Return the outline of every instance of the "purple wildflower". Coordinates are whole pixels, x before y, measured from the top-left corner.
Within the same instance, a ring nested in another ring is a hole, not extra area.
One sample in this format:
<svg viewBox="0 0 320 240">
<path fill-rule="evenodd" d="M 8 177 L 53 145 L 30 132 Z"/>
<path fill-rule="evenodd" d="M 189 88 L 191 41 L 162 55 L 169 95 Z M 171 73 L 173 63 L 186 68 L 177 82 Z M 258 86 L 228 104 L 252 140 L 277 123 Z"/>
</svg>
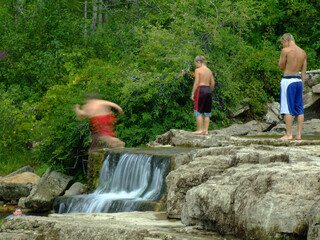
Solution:
<svg viewBox="0 0 320 240">
<path fill-rule="evenodd" d="M 0 59 L 3 58 L 7 57 L 7 51 L 3 51 L 5 52 L 0 52 Z"/>
</svg>

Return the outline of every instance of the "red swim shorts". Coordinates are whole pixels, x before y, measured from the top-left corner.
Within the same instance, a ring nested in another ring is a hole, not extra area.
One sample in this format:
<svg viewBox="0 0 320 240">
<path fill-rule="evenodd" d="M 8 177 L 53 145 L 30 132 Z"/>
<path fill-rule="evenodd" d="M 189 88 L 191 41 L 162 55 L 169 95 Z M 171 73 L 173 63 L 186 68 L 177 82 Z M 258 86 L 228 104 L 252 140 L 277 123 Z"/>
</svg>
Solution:
<svg viewBox="0 0 320 240">
<path fill-rule="evenodd" d="M 117 115 L 115 114 L 106 114 L 108 115 L 104 115 L 93 117 L 90 120 L 90 129 L 92 133 L 99 135 L 105 135 L 109 136 L 114 137 L 116 136 L 113 126 L 116 123 L 117 119 Z"/>
</svg>

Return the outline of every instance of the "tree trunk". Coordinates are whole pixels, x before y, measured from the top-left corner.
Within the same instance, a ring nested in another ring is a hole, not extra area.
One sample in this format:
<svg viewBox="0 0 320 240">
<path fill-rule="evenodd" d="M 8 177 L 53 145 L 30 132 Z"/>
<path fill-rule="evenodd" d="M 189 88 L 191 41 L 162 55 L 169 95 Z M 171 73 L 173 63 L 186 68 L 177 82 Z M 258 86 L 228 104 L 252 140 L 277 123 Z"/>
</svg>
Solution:
<svg viewBox="0 0 320 240">
<path fill-rule="evenodd" d="M 97 6 L 97 0 L 94 0 L 93 3 L 93 12 L 91 26 L 91 32 L 90 32 L 92 36 L 94 34 L 97 22 L 98 7 Z"/>
<path fill-rule="evenodd" d="M 104 10 L 103 4 L 103 0 L 99 0 L 99 14 L 98 27 L 101 28 L 102 28 L 103 16 L 103 8 Z"/>
<path fill-rule="evenodd" d="M 23 5 L 24 1 L 22 0 L 17 0 L 17 10 L 18 14 L 22 13 L 23 9 Z"/>
<path fill-rule="evenodd" d="M 87 37 L 87 1 L 84 1 L 84 28 L 83 33 L 85 40 Z"/>
</svg>

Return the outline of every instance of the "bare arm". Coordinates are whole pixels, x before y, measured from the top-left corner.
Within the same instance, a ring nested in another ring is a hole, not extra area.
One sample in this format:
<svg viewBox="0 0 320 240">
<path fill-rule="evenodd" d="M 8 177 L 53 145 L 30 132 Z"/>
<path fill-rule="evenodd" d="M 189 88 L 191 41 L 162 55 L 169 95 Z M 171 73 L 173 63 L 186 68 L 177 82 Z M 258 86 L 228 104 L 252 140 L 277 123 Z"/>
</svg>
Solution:
<svg viewBox="0 0 320 240">
<path fill-rule="evenodd" d="M 84 111 L 80 109 L 80 105 L 78 104 L 77 103 L 74 107 L 74 111 L 79 119 L 81 119 L 87 117 L 87 113 Z"/>
<path fill-rule="evenodd" d="M 215 83 L 213 75 L 211 73 L 210 84 L 210 85 L 212 92 L 215 86 Z"/>
<path fill-rule="evenodd" d="M 108 107 L 112 107 L 118 110 L 119 112 L 119 113 L 123 114 L 123 112 L 122 108 L 118 105 L 112 102 L 108 101 L 104 101 L 106 106 Z"/>
<path fill-rule="evenodd" d="M 281 70 L 285 70 L 287 59 L 287 51 L 284 49 L 283 49 L 280 56 L 279 63 L 279 67 Z"/>
<path fill-rule="evenodd" d="M 307 62 L 307 58 L 306 55 L 301 69 L 301 77 L 303 84 L 304 84 L 306 77 Z"/>
<path fill-rule="evenodd" d="M 195 98 L 194 100 L 194 95 L 196 91 L 198 88 L 199 84 L 200 74 L 198 69 L 196 69 L 195 72 L 195 79 L 192 92 L 191 98 L 194 102 Z"/>
</svg>

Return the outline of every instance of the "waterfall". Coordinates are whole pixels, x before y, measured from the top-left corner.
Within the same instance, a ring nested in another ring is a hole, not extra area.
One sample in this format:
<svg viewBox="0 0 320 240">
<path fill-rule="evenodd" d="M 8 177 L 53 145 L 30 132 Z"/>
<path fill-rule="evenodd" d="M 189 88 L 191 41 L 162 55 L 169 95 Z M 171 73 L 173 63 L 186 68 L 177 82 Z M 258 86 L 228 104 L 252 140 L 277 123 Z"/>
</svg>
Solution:
<svg viewBox="0 0 320 240">
<path fill-rule="evenodd" d="M 68 213 L 77 212 L 88 213 L 111 212 L 140 211 L 153 210 L 154 204 L 160 200 L 165 190 L 165 178 L 170 170 L 170 158 L 168 157 L 139 154 L 130 154 L 126 153 L 121 155 L 117 154 L 109 153 L 104 162 L 101 169 L 98 187 L 93 193 L 86 195 L 79 195 L 60 197 L 55 199 L 53 208 L 56 213 Z"/>
</svg>

